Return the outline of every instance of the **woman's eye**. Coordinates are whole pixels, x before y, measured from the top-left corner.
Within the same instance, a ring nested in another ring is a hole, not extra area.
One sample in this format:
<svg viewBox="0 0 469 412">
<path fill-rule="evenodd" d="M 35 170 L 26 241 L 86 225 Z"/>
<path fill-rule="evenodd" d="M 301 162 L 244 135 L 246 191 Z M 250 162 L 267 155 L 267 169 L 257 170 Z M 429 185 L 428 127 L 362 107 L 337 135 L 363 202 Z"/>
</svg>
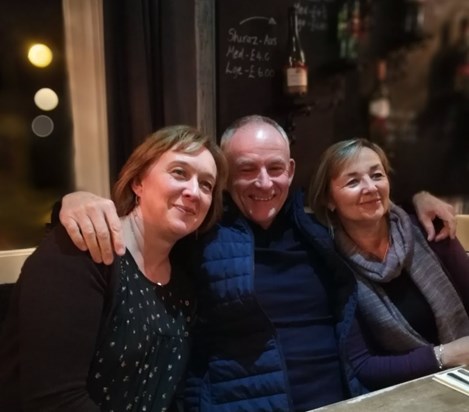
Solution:
<svg viewBox="0 0 469 412">
<path fill-rule="evenodd" d="M 357 179 L 354 179 L 347 181 L 346 186 L 351 187 L 356 186 L 358 182 L 358 180 Z"/>
<path fill-rule="evenodd" d="M 376 172 L 378 173 L 374 173 L 372 176 L 372 177 L 374 180 L 378 180 L 384 177 L 384 174 L 380 172 Z"/>
<path fill-rule="evenodd" d="M 185 177 L 186 174 L 184 170 L 182 169 L 173 169 L 171 173 L 177 177 Z"/>
<path fill-rule="evenodd" d="M 212 193 L 213 189 L 213 184 L 211 182 L 205 181 L 200 183 L 200 187 L 207 193 Z"/>
</svg>

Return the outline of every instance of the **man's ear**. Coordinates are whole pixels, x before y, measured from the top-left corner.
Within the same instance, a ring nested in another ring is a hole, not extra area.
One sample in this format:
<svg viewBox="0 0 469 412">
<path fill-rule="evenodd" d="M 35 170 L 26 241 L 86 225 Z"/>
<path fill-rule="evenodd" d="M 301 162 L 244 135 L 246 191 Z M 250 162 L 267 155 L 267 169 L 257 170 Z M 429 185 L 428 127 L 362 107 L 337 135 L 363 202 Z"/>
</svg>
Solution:
<svg viewBox="0 0 469 412">
<path fill-rule="evenodd" d="M 289 174 L 289 184 L 291 184 L 293 180 L 295 172 L 295 167 L 296 165 L 294 159 L 290 158 L 289 163 L 288 176 Z"/>
</svg>

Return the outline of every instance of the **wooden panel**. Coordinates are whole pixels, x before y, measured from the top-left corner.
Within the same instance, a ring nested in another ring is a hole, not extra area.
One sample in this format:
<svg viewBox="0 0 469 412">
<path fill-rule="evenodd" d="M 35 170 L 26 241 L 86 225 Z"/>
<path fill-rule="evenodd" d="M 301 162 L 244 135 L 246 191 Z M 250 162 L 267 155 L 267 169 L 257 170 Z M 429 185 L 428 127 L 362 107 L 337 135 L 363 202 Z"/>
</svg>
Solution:
<svg viewBox="0 0 469 412">
<path fill-rule="evenodd" d="M 457 227 L 456 234 L 458 239 L 461 243 L 465 249 L 465 250 L 469 252 L 469 215 L 458 215 L 456 216 L 457 222 Z"/>
</svg>

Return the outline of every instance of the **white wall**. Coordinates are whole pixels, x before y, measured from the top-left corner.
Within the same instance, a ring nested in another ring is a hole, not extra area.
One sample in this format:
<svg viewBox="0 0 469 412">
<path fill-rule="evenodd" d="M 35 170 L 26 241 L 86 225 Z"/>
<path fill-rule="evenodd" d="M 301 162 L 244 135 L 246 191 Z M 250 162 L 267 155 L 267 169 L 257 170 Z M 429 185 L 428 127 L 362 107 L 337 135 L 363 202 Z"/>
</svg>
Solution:
<svg viewBox="0 0 469 412">
<path fill-rule="evenodd" d="M 0 284 L 7 283 L 15 283 L 20 273 L 21 268 L 25 260 L 35 249 L 33 248 L 29 248 L 27 249 L 22 249 L 6 251 L 0 251 Z"/>
</svg>

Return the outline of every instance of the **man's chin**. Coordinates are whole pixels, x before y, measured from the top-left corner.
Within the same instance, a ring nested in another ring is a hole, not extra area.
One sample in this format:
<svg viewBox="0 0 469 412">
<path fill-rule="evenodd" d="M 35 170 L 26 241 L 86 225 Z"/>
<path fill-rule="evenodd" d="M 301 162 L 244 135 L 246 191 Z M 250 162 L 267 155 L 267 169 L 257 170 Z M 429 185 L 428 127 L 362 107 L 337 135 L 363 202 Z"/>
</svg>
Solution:
<svg viewBox="0 0 469 412">
<path fill-rule="evenodd" d="M 270 225 L 275 218 L 277 214 L 276 208 L 272 207 L 270 207 L 272 208 L 255 211 L 257 210 L 252 210 L 250 213 L 250 219 L 255 223 L 264 228 L 270 226 Z"/>
</svg>

